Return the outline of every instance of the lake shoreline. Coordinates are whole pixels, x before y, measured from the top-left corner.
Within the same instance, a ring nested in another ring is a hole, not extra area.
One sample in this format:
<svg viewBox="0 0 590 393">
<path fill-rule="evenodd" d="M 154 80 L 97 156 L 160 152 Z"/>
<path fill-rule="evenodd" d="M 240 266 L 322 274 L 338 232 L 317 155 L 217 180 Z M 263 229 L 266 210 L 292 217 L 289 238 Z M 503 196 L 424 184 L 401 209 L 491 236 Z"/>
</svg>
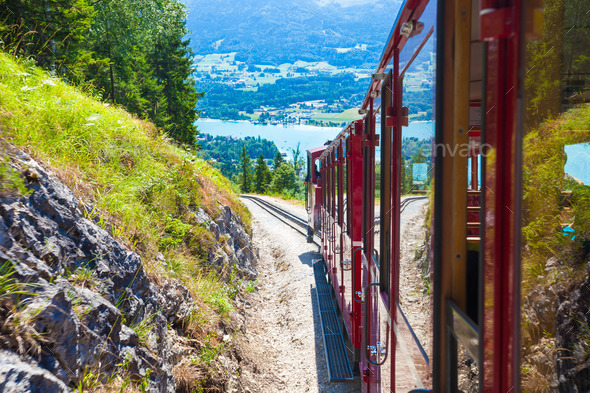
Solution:
<svg viewBox="0 0 590 393">
<path fill-rule="evenodd" d="M 285 123 L 277 122 L 273 124 L 272 122 L 261 122 L 254 120 L 224 120 L 208 118 L 202 118 L 200 117 L 197 122 L 201 121 L 206 122 L 219 122 L 217 121 L 232 123 L 247 123 L 255 125 L 264 126 L 281 126 L 288 127 L 305 126 L 321 128 L 327 128 L 342 129 L 345 127 L 338 126 L 318 125 L 316 121 L 316 123 L 307 123 L 303 124 L 291 123 Z"/>
<path fill-rule="evenodd" d="M 246 120 L 229 121 L 206 118 L 201 118 L 195 122 L 200 133 L 215 136 L 223 136 L 243 139 L 247 137 L 260 137 L 274 142 L 280 151 L 292 158 L 292 152 L 299 145 L 300 151 L 305 151 L 309 149 L 324 145 L 327 141 L 331 141 L 342 131 L 343 127 L 324 127 L 312 125 L 282 124 L 277 125 L 267 124 L 255 124 Z M 434 122 L 413 122 L 402 130 L 403 138 L 415 137 L 419 139 L 431 139 L 434 128 Z"/>
</svg>

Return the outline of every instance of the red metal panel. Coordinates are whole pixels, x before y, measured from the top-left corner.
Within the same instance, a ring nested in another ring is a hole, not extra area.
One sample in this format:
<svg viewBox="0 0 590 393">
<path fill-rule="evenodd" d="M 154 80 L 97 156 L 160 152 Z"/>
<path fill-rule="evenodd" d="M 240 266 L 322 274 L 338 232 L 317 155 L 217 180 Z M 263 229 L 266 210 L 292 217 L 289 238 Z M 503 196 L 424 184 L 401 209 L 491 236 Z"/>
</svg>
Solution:
<svg viewBox="0 0 590 393">
<path fill-rule="evenodd" d="M 342 261 L 344 261 L 344 236 L 345 230 L 344 225 L 344 192 L 343 188 L 344 182 L 343 183 L 344 178 L 343 167 L 346 159 L 343 156 L 343 149 L 342 144 L 342 140 L 338 148 L 338 223 L 339 232 L 337 238 L 338 256 L 339 261 L 338 265 L 339 272 L 338 276 L 340 284 L 339 291 L 339 305 L 344 316 L 345 314 L 345 296 L 346 288 L 344 280 L 344 272 L 342 268 Z"/>
<path fill-rule="evenodd" d="M 484 227 L 485 231 L 483 277 L 484 277 L 482 335 L 482 391 L 496 393 L 515 392 L 519 391 L 518 381 L 519 369 L 518 359 L 519 313 L 519 268 L 518 252 L 520 231 L 517 204 L 519 196 L 519 140 L 520 136 L 517 127 L 517 93 L 520 89 L 518 76 L 519 62 L 519 40 L 517 35 L 482 31 L 482 35 L 488 39 L 487 56 L 485 142 L 491 146 L 486 162 Z M 507 6 L 494 1 L 486 0 L 482 4 L 482 24 L 486 14 L 492 14 L 489 8 Z M 517 12 L 520 5 L 517 1 L 517 7 L 512 12 Z"/>
<path fill-rule="evenodd" d="M 375 197 L 374 193 L 375 181 L 375 120 L 373 108 L 373 98 L 369 102 L 369 111 L 365 119 L 367 127 L 364 131 L 364 149 L 366 156 L 364 159 L 364 173 L 366 177 L 364 196 L 366 199 L 364 206 L 365 210 L 363 214 L 365 220 L 363 241 L 364 243 L 364 251 L 363 259 L 366 263 L 363 272 L 363 287 L 366 288 L 370 283 L 378 282 L 379 278 L 378 270 L 373 261 L 374 237 L 374 211 Z M 381 376 L 380 367 L 369 363 L 366 358 L 367 354 L 367 347 L 374 344 L 379 341 L 378 332 L 378 304 L 369 293 L 365 290 L 364 302 L 364 313 L 368 313 L 367 317 L 363 319 L 368 324 L 362 327 L 368 334 L 363 335 L 371 341 L 361 343 L 361 351 L 363 362 L 363 380 L 366 384 L 366 393 L 380 392 Z"/>
</svg>

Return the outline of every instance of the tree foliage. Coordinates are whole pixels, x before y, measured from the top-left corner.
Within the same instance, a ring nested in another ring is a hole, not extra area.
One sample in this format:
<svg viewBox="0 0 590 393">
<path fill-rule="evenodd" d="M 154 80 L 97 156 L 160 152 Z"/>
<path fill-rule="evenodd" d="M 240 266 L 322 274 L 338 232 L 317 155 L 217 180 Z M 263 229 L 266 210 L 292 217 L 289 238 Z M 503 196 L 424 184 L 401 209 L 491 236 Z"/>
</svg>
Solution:
<svg viewBox="0 0 590 393">
<path fill-rule="evenodd" d="M 269 191 L 270 183 L 272 179 L 272 175 L 264 159 L 263 153 L 258 156 L 254 177 L 254 191 L 259 194 L 263 194 Z"/>
<path fill-rule="evenodd" d="M 273 166 L 273 172 L 276 174 L 277 169 L 284 163 L 284 159 L 279 151 L 275 156 Z"/>
<path fill-rule="evenodd" d="M 297 193 L 299 190 L 299 186 L 297 182 L 297 178 L 293 166 L 283 163 L 277 168 L 275 168 L 275 173 L 271 185 L 271 189 L 276 192 Z"/>
</svg>

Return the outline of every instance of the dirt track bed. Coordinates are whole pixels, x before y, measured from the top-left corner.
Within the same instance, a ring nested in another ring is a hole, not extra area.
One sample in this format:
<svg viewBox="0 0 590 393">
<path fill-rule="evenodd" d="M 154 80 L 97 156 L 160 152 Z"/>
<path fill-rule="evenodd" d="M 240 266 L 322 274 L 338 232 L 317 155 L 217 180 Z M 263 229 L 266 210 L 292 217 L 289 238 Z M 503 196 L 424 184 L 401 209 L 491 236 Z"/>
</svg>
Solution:
<svg viewBox="0 0 590 393">
<path fill-rule="evenodd" d="M 249 200 L 244 200 L 253 215 L 253 243 L 259 250 L 260 260 L 258 264 L 259 277 L 255 291 L 247 296 L 246 308 L 247 314 L 246 331 L 239 344 L 243 352 L 255 363 L 261 375 L 248 377 L 253 391 L 318 392 L 360 392 L 360 377 L 349 383 L 333 383 L 329 381 L 321 331 L 321 326 L 315 298 L 315 284 L 313 276 L 312 260 L 319 257 L 316 245 L 306 243 L 305 238 Z M 403 216 L 402 250 L 412 261 L 417 244 L 423 237 L 422 221 L 424 204 L 419 202 L 411 209 L 407 209 Z M 401 294 L 408 307 L 418 306 L 423 307 L 425 302 L 417 297 L 416 271 L 405 269 L 410 277 L 401 280 L 412 285 L 413 291 Z M 306 217 L 305 208 L 269 198 L 267 200 L 301 217 Z M 424 311 L 409 309 L 408 314 L 417 318 Z"/>
</svg>

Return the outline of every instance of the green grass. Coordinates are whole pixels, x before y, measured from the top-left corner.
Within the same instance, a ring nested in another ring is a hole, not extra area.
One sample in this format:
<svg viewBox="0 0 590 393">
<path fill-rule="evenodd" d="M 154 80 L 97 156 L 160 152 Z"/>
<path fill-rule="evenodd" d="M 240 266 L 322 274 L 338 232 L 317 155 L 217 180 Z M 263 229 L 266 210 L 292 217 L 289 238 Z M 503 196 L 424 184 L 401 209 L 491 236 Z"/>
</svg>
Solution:
<svg viewBox="0 0 590 393">
<path fill-rule="evenodd" d="M 201 352 L 198 358 L 193 361 L 207 365 L 212 364 L 217 358 L 220 353 L 225 349 L 225 344 L 219 341 L 215 334 L 210 334 L 206 336 L 203 344 L 201 348 Z"/>
<path fill-rule="evenodd" d="M 590 141 L 590 106 L 586 105 L 569 111 L 529 132 L 524 139 L 524 164 L 523 175 L 524 189 L 523 212 L 523 235 L 526 245 L 526 251 L 523 255 L 523 283 L 525 291 L 538 284 L 537 280 L 545 274 L 544 270 L 546 262 L 550 257 L 555 256 L 569 265 L 572 270 L 582 270 L 580 255 L 590 237 L 590 214 L 588 210 L 590 195 L 586 186 L 571 187 L 571 183 L 564 178 L 563 171 L 566 158 L 563 153 L 564 145 Z M 569 189 L 573 191 L 572 204 L 572 212 L 575 217 L 576 240 L 570 241 L 562 235 L 560 222 L 563 208 L 560 201 L 561 192 Z"/>
<path fill-rule="evenodd" d="M 188 286 L 195 299 L 221 309 L 227 308 L 221 299 L 228 297 L 217 275 L 210 272 L 204 264 L 207 251 L 213 241 L 211 235 L 194 218 L 194 211 L 201 206 L 213 217 L 219 212 L 219 202 L 228 205 L 250 226 L 250 215 L 231 190 L 229 182 L 220 172 L 196 157 L 191 150 L 176 145 L 150 123 L 137 119 L 121 109 L 98 101 L 35 67 L 32 62 L 17 60 L 0 52 L 0 134 L 2 138 L 19 147 L 23 148 L 52 167 L 56 173 L 75 193 L 84 204 L 94 206 L 94 210 L 85 214 L 100 217 L 104 229 L 109 228 L 117 238 L 142 255 L 145 269 L 157 281 L 158 277 L 175 276 Z M 25 192 L 17 174 L 4 161 L 0 161 L 0 182 L 3 192 L 11 191 Z M 174 260 L 175 270 L 168 270 L 166 264 L 154 263 L 157 252 L 163 252 L 168 260 Z"/>
<path fill-rule="evenodd" d="M 25 187 L 24 181 L 19 172 L 9 164 L 8 157 L 2 156 L 0 151 L 0 196 L 14 196 L 27 195 L 31 192 Z"/>
<path fill-rule="evenodd" d="M 362 117 L 358 113 L 358 109 L 352 108 L 353 109 L 348 109 L 340 113 L 319 113 L 312 116 L 312 120 L 328 122 L 328 121 L 337 122 L 349 122 L 360 119 Z"/>
<path fill-rule="evenodd" d="M 548 119 L 536 128 L 529 131 L 523 142 L 523 217 L 522 236 L 523 240 L 522 255 L 522 289 L 523 309 L 521 325 L 521 343 L 523 362 L 521 367 L 523 379 L 527 385 L 526 391 L 548 391 L 549 381 L 545 362 L 540 366 L 531 350 L 539 344 L 543 338 L 551 338 L 555 336 L 555 331 L 541 330 L 537 323 L 533 323 L 528 317 L 533 311 L 527 309 L 527 298 L 532 291 L 567 293 L 580 284 L 587 275 L 586 268 L 590 243 L 590 191 L 588 186 L 582 186 L 564 177 L 564 166 L 566 159 L 564 152 L 565 145 L 590 141 L 590 105 L 585 105 L 561 114 L 556 119 Z M 575 217 L 573 228 L 577 231 L 575 240 L 565 237 L 562 232 L 563 219 L 568 216 Z M 571 206 L 567 207 L 563 206 L 560 195 L 564 191 L 571 191 Z M 545 270 L 549 258 L 554 258 L 559 261 L 554 270 Z M 588 342 L 588 330 L 582 330 L 582 340 Z M 556 304 L 554 308 L 542 312 L 546 315 L 557 312 Z M 553 358 L 556 354 L 548 352 L 544 355 Z"/>
</svg>

